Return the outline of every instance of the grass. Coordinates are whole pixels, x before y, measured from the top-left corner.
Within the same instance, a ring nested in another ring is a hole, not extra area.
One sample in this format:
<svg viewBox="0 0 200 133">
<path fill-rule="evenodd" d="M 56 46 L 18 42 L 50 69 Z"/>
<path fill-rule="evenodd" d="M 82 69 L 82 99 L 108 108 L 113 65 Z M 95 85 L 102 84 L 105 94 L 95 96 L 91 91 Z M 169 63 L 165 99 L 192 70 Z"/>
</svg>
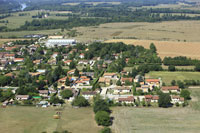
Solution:
<svg viewBox="0 0 200 133">
<path fill-rule="evenodd" d="M 155 133 L 153 132 L 160 133 L 194 133 L 199 132 L 200 128 L 199 124 L 200 122 L 200 88 L 195 88 L 193 89 L 188 89 L 191 93 L 192 100 L 189 102 L 189 106 L 184 108 L 183 107 L 161 108 L 155 108 L 151 107 L 147 108 L 143 108 L 123 107 L 116 107 L 112 108 L 113 113 L 111 114 L 114 118 L 114 122 L 112 126 L 112 130 L 116 133 L 147 133 L 145 132 L 151 133 Z"/>
<path fill-rule="evenodd" d="M 159 78 L 159 77 L 163 79 L 161 80 L 167 84 L 165 85 L 170 85 L 172 80 L 182 80 L 180 81 L 187 80 L 200 80 L 200 73 L 198 72 L 168 72 L 164 71 L 162 72 L 151 72 L 145 75 L 147 76 L 144 77 L 149 78 Z"/>
<path fill-rule="evenodd" d="M 154 132 L 163 133 L 178 133 L 176 132 L 186 133 L 190 132 L 191 133 L 195 133 L 199 131 L 200 129 L 199 125 L 200 121 L 200 113 L 199 111 L 195 111 L 191 109 L 187 108 L 143 108 L 123 107 L 116 107 L 118 108 L 113 108 L 113 109 L 114 123 L 112 127 L 115 133 L 122 133 L 120 132 L 127 133 L 147 133 L 145 132 L 152 133 L 156 133 Z"/>
<path fill-rule="evenodd" d="M 17 39 L 0 39 L 0 46 L 5 43 L 11 41 L 20 40 L 24 40 L 26 39 L 19 38 Z"/>
<path fill-rule="evenodd" d="M 15 132 L 16 133 L 40 133 L 45 131 L 49 133 L 51 133 L 54 131 L 62 131 L 67 130 L 74 133 L 81 133 L 85 132 L 90 133 L 98 133 L 98 132 L 101 128 L 97 126 L 97 125 L 94 119 L 92 108 L 83 108 L 75 109 L 71 107 L 66 107 L 62 112 L 62 114 L 61 119 L 53 119 L 53 115 L 55 115 L 57 111 L 56 112 L 55 108 L 49 107 L 51 108 L 47 108 L 25 107 L 18 106 L 14 107 L 0 108 L 0 124 L 1 132 L 11 133 Z"/>
</svg>

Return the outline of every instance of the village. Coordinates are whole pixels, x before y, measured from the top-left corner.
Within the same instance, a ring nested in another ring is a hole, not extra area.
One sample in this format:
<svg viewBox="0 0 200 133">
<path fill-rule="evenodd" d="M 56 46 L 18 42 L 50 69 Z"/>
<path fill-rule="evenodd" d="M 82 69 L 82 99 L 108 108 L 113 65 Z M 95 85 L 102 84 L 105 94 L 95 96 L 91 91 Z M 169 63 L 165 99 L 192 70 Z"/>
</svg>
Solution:
<svg viewBox="0 0 200 133">
<path fill-rule="evenodd" d="M 2 106 L 6 107 L 8 105 L 33 105 L 37 107 L 62 106 L 63 103 L 72 104 L 77 97 L 82 96 L 91 104 L 93 103 L 93 97 L 99 96 L 113 102 L 114 105 L 121 106 L 131 106 L 135 107 L 140 106 L 153 106 L 158 107 L 159 97 L 160 93 L 169 94 L 170 98 L 170 105 L 166 106 L 173 106 L 186 105 L 188 99 L 181 97 L 182 88 L 177 85 L 171 86 L 166 86 L 163 82 L 161 78 L 146 78 L 145 75 L 138 72 L 133 75 L 133 72 L 124 70 L 123 68 L 116 72 L 112 72 L 108 71 L 108 68 L 115 60 L 124 59 L 124 63 L 128 64 L 131 58 L 122 58 L 122 53 L 112 53 L 112 60 L 108 59 L 101 60 L 103 59 L 99 56 L 88 59 L 88 54 L 85 52 L 89 51 L 89 44 L 80 44 L 72 39 L 64 39 L 63 36 L 49 36 L 47 37 L 42 37 L 34 41 L 30 40 L 26 42 L 11 42 L 5 43 L 0 52 L 0 69 L 2 74 L 0 83 L 1 87 L 1 91 L 3 98 L 1 98 Z"/>
</svg>

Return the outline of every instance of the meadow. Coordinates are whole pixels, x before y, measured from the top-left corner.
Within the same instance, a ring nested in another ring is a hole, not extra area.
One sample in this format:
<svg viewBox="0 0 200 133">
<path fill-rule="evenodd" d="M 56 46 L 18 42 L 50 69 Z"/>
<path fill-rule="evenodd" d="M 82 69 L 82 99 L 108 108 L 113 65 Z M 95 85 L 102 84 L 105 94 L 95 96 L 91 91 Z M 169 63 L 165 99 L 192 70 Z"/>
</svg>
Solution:
<svg viewBox="0 0 200 133">
<path fill-rule="evenodd" d="M 4 108 L 0 108 L 0 126 L 1 132 L 8 133 L 39 133 L 44 132 L 51 133 L 55 131 L 57 131 L 61 132 L 66 130 L 71 132 L 74 133 L 98 133 L 98 132 L 101 128 L 102 127 L 98 127 L 94 119 L 93 112 L 92 108 L 83 108 L 75 109 L 71 107 L 66 107 L 62 110 L 61 111 L 61 119 L 53 119 L 53 115 L 55 115 L 57 111 L 57 109 L 52 107 L 48 108 L 25 107 L 18 106 L 14 107 L 13 107 L 8 106 L 10 107 Z"/>
<path fill-rule="evenodd" d="M 157 72 L 155 71 L 151 72 L 150 72 L 145 75 L 145 78 L 161 78 L 163 82 L 165 82 L 166 85 L 171 85 L 171 81 L 174 80 L 181 80 L 179 81 L 188 80 L 200 80 L 200 73 L 198 72 L 173 72 L 161 71 L 163 72 L 159 71 Z"/>
<path fill-rule="evenodd" d="M 112 130 L 116 133 L 156 133 L 195 133 L 199 132 L 200 128 L 199 124 L 200 122 L 200 92 L 200 88 L 194 88 L 196 89 L 192 89 L 188 90 L 191 92 L 192 99 L 189 103 L 189 107 L 185 107 L 159 108 L 150 107 L 148 108 L 143 108 L 121 107 L 116 107 L 112 108 L 113 113 L 111 114 L 114 118 L 114 122 L 112 128 Z"/>
</svg>

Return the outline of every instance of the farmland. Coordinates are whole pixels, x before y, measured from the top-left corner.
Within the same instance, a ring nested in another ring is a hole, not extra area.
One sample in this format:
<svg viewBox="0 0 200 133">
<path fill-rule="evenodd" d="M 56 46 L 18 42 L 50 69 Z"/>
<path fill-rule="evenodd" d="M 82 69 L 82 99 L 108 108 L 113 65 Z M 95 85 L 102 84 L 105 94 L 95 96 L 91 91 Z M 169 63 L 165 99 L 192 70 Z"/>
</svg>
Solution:
<svg viewBox="0 0 200 133">
<path fill-rule="evenodd" d="M 5 108 L 0 108 L 0 124 L 1 132 L 11 133 L 15 132 L 16 133 L 38 133 L 46 131 L 46 132 L 51 133 L 54 131 L 63 131 L 67 130 L 71 132 L 80 133 L 84 132 L 91 133 L 97 133 L 101 128 L 96 125 L 95 121 L 94 121 L 92 108 L 86 108 L 74 109 L 70 107 L 66 107 L 62 112 L 62 116 L 61 119 L 53 119 L 53 115 L 57 112 L 55 108 L 47 108 L 47 109 L 31 107 L 9 107 Z"/>
<path fill-rule="evenodd" d="M 170 85 L 170 84 L 172 80 L 177 80 L 175 79 L 183 81 L 184 80 L 200 80 L 200 73 L 198 72 L 151 72 L 145 75 L 147 76 L 144 77 L 149 78 L 159 78 L 159 77 L 163 79 L 161 80 L 167 84 L 165 85 Z"/>
<path fill-rule="evenodd" d="M 190 103 L 189 107 L 181 108 L 183 107 L 165 108 L 152 108 L 154 107 L 146 108 L 139 108 L 123 107 L 119 107 L 113 108 L 113 115 L 115 119 L 112 128 L 115 133 L 122 133 L 120 132 L 127 133 L 133 132 L 136 133 L 147 133 L 145 132 L 152 133 L 156 132 L 169 133 L 178 133 L 176 132 L 186 133 L 190 132 L 191 133 L 195 133 L 199 131 L 200 129 L 199 125 L 200 121 L 200 107 L 199 103 L 200 89 L 196 88 L 197 89 L 191 89 L 192 100 Z"/>
<path fill-rule="evenodd" d="M 124 42 L 126 44 L 131 44 L 143 46 L 146 48 L 149 48 L 150 44 L 153 43 L 154 43 L 157 49 L 158 54 L 162 59 L 167 56 L 171 57 L 180 56 L 186 56 L 195 59 L 200 59 L 200 47 L 199 42 L 184 42 L 166 41 L 162 41 L 148 40 L 144 40 L 126 39 L 112 39 L 114 40 L 109 40 L 105 42 Z"/>
</svg>

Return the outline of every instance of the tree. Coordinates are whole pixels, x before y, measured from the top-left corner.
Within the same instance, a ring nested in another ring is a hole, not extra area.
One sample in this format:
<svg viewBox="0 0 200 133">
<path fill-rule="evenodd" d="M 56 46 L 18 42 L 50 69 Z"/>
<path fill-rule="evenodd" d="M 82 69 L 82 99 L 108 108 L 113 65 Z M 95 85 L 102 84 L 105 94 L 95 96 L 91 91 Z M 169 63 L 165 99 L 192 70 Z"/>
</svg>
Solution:
<svg viewBox="0 0 200 133">
<path fill-rule="evenodd" d="M 159 95 L 159 100 L 158 101 L 159 107 L 169 107 L 167 106 L 171 105 L 171 98 L 169 94 L 163 93 L 161 92 Z"/>
<path fill-rule="evenodd" d="M 70 86 L 70 82 L 71 83 L 68 77 L 67 76 L 65 83 L 66 86 Z"/>
<path fill-rule="evenodd" d="M 112 123 L 108 112 L 104 111 L 98 111 L 95 115 L 95 119 L 98 125 L 106 126 L 110 126 Z"/>
<path fill-rule="evenodd" d="M 185 100 L 187 100 L 191 99 L 190 94 L 191 93 L 187 90 L 183 89 L 183 91 L 182 89 L 180 95 L 182 98 L 183 96 Z"/>
<path fill-rule="evenodd" d="M 176 69 L 174 65 L 170 65 L 168 68 L 168 71 L 175 71 Z"/>
<path fill-rule="evenodd" d="M 121 81 L 119 79 L 116 84 L 117 86 L 121 86 Z"/>
<path fill-rule="evenodd" d="M 112 133 L 111 129 L 108 127 L 104 127 L 101 131 L 101 133 Z"/>
<path fill-rule="evenodd" d="M 85 107 L 90 105 L 88 101 L 82 96 L 77 96 L 72 102 L 73 107 L 74 106 Z"/>
<path fill-rule="evenodd" d="M 76 67 L 74 74 L 74 76 L 80 77 L 79 76 L 79 71 Z"/>
<path fill-rule="evenodd" d="M 200 71 L 200 63 L 198 63 L 196 64 L 194 69 L 196 70 L 194 71 Z"/>
<path fill-rule="evenodd" d="M 63 90 L 60 95 L 61 95 L 63 99 L 68 99 L 73 96 L 73 94 L 71 90 Z"/>
<path fill-rule="evenodd" d="M 103 111 L 110 112 L 109 106 L 108 105 L 106 101 L 102 99 L 97 99 L 94 103 L 93 110 L 96 114 L 98 111 Z"/>
<path fill-rule="evenodd" d="M 158 52 L 157 51 L 156 47 L 153 42 L 152 44 L 151 42 L 150 46 L 150 50 L 154 53 Z"/>
<path fill-rule="evenodd" d="M 174 80 L 172 80 L 171 83 L 172 86 L 175 86 L 176 85 L 176 81 Z"/>
<path fill-rule="evenodd" d="M 76 65 L 74 61 L 72 61 L 69 66 L 70 69 L 72 69 L 76 68 Z"/>
<path fill-rule="evenodd" d="M 57 104 L 59 103 L 62 104 L 65 102 L 63 100 L 58 98 L 59 97 L 53 96 L 50 98 L 50 103 Z"/>
</svg>

